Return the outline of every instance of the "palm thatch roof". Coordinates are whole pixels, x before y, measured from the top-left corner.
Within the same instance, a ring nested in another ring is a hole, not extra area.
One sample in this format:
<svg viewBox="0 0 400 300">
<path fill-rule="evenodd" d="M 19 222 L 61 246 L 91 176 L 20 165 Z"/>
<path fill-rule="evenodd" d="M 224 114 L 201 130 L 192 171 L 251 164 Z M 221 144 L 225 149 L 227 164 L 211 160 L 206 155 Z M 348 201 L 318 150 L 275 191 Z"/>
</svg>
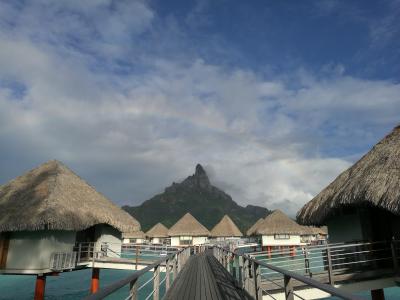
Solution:
<svg viewBox="0 0 400 300">
<path fill-rule="evenodd" d="M 263 222 L 259 224 L 256 230 L 255 234 L 262 235 L 287 234 L 303 234 L 305 231 L 303 227 L 290 218 L 280 210 L 275 210 L 263 220 Z"/>
<path fill-rule="evenodd" d="M 152 227 L 148 232 L 147 230 L 146 236 L 153 238 L 161 238 L 168 237 L 168 228 L 166 227 L 161 223 L 158 223 Z"/>
<path fill-rule="evenodd" d="M 68 230 L 79 231 L 97 224 L 107 224 L 121 231 L 140 231 L 140 223 L 97 191 L 60 162 L 54 160 L 45 163 L 0 187 L 0 232 L 9 231 L 20 231 L 25 230 L 29 231 L 40 230 Z"/>
<path fill-rule="evenodd" d="M 300 210 L 297 215 L 297 220 L 303 224 L 312 224 L 316 225 L 323 224 L 329 217 L 333 215 L 342 208 L 348 206 L 374 206 L 388 211 L 396 215 L 400 215 L 400 126 L 398 126 L 388 135 L 377 144 L 365 155 L 351 167 L 342 173 L 330 184 Z"/>
<path fill-rule="evenodd" d="M 310 226 L 305 226 L 300 225 L 303 229 L 303 233 L 301 234 L 308 235 L 327 235 L 327 230 L 326 226 L 322 227 Z"/>
<path fill-rule="evenodd" d="M 187 213 L 179 220 L 169 229 L 168 234 L 170 236 L 209 236 L 210 232 L 198 221 L 189 213 Z"/>
<path fill-rule="evenodd" d="M 256 234 L 256 231 L 258 227 L 264 220 L 265 219 L 261 218 L 256 222 L 247 230 L 246 235 L 249 236 Z"/>
<path fill-rule="evenodd" d="M 142 231 L 136 231 L 134 232 L 123 232 L 122 234 L 122 238 L 129 239 L 145 239 L 146 236 L 144 232 Z"/>
<path fill-rule="evenodd" d="M 219 223 L 215 225 L 213 229 L 211 231 L 211 236 L 216 237 L 241 237 L 242 235 L 241 231 L 238 228 L 228 215 L 224 215 L 224 216 L 220 221 Z"/>
</svg>

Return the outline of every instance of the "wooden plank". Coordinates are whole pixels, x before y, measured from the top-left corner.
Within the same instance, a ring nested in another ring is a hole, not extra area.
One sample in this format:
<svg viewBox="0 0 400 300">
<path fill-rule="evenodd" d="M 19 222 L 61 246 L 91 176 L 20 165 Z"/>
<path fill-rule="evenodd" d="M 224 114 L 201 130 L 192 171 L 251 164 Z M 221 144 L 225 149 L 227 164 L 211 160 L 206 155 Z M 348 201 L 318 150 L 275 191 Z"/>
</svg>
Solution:
<svg viewBox="0 0 400 300">
<path fill-rule="evenodd" d="M 174 282 L 164 298 L 167 300 L 182 300 L 186 299 L 203 300 L 240 299 L 248 299 L 245 297 L 241 297 L 238 288 L 235 286 L 233 278 L 216 259 L 211 253 L 200 253 L 191 257 Z"/>
</svg>

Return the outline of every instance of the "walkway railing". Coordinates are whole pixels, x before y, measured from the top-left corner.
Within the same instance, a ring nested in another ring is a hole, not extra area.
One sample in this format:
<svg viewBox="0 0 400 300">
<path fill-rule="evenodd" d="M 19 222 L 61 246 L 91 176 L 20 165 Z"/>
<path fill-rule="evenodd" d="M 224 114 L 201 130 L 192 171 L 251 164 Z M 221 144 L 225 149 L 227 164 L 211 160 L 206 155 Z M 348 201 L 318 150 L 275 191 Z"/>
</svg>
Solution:
<svg viewBox="0 0 400 300">
<path fill-rule="evenodd" d="M 286 300 L 293 300 L 295 296 L 300 299 L 304 299 L 294 289 L 293 283 L 295 279 L 305 285 L 315 288 L 342 299 L 355 300 L 360 300 L 364 298 L 345 292 L 327 284 L 322 283 L 298 273 L 281 268 L 253 258 L 245 254 L 241 255 L 220 247 L 213 247 L 214 255 L 218 260 L 232 275 L 240 286 L 244 289 L 257 300 L 262 300 L 263 295 L 268 295 L 271 299 L 276 299 L 274 295 L 267 290 L 263 288 L 262 281 L 265 277 L 261 271 L 264 268 L 272 271 L 283 276 L 283 285 L 278 287 L 284 292 Z"/>
<path fill-rule="evenodd" d="M 134 300 L 138 300 L 138 292 L 148 285 L 153 284 L 153 289 L 147 294 L 145 299 L 147 300 L 151 298 L 155 300 L 159 300 L 161 298 L 160 291 L 160 287 L 165 283 L 165 292 L 168 290 L 189 257 L 191 253 L 191 248 L 187 247 L 169 255 L 165 258 L 161 259 L 139 271 L 135 271 L 133 274 L 102 289 L 95 293 L 83 299 L 88 300 L 96 300 L 103 299 L 125 286 L 129 285 L 129 294 L 125 299 Z M 139 286 L 139 279 L 142 278 L 147 273 L 153 271 L 153 276 L 148 280 Z M 163 279 L 161 279 L 161 273 L 165 268 L 165 275 Z"/>
<path fill-rule="evenodd" d="M 105 260 L 108 258 L 115 259 L 119 259 L 121 262 L 129 260 L 137 265 L 153 263 L 161 257 L 177 252 L 182 248 L 160 245 L 135 244 L 131 244 L 91 242 L 87 242 L 83 243 L 80 243 L 75 246 L 74 250 L 77 254 L 77 258 L 76 260 L 78 264 L 83 263 L 90 263 L 94 261 Z"/>
<path fill-rule="evenodd" d="M 321 282 L 333 285 L 340 282 L 344 282 L 364 280 L 367 278 L 373 279 L 374 277 L 391 276 L 398 271 L 399 245 L 399 241 L 381 241 L 379 242 L 364 242 L 345 244 L 329 244 L 318 246 L 307 246 L 295 249 L 285 250 L 266 251 L 247 253 L 251 258 L 256 260 L 313 278 Z M 262 276 L 270 280 L 274 280 L 279 275 L 277 272 L 267 269 L 262 269 Z"/>
</svg>

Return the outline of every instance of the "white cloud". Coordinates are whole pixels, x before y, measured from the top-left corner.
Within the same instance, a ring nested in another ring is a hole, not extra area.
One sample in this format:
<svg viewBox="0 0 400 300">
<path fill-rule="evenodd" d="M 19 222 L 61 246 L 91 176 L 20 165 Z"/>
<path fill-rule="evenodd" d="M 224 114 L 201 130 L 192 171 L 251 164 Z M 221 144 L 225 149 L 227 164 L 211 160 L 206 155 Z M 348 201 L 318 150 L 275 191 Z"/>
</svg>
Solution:
<svg viewBox="0 0 400 300">
<path fill-rule="evenodd" d="M 91 47 L 99 46 L 94 56 L 109 54 L 109 43 L 113 53 L 127 53 L 122 42 L 127 36 L 118 37 L 117 31 L 125 35 L 137 35 L 150 28 L 154 13 L 141 2 L 132 2 L 130 7 L 119 8 L 107 20 L 107 30 L 100 24 L 78 29 L 77 37 L 86 41 L 83 51 L 66 49 L 66 38 L 73 28 L 61 28 L 67 20 L 51 18 L 57 8 L 53 7 L 48 18 L 57 25 L 51 32 L 39 32 L 44 25 L 27 19 L 32 12 L 21 15 L 21 23 L 11 30 L 17 35 L 9 35 L 9 27 L 0 31 L 0 81 L 6 78 L 21 83 L 26 89 L 22 96 L 15 97 L 9 87 L 0 87 L 0 154 L 9 167 L 0 169 L 0 178 L 6 180 L 43 161 L 54 158 L 64 161 L 100 190 L 119 203 L 139 202 L 153 195 L 167 185 L 192 173 L 196 163 L 200 162 L 213 168 L 213 180 L 241 204 L 254 203 L 274 208 L 284 205 L 291 214 L 350 164 L 344 157 L 329 152 L 330 145 L 343 145 L 344 141 L 352 143 L 365 142 L 366 128 L 377 128 L 375 133 L 369 136 L 368 142 L 396 123 L 400 110 L 399 100 L 400 86 L 392 82 L 364 80 L 344 75 L 340 64 L 332 69 L 332 74 L 321 79 L 315 74 L 302 70 L 286 79 L 278 74 L 274 80 L 266 80 L 252 71 L 210 64 L 196 57 L 190 62 L 147 56 L 145 71 L 120 75 L 110 70 L 94 68 L 93 56 L 86 54 Z M 109 2 L 104 1 L 96 3 L 96 9 L 73 1 L 69 10 L 79 12 L 85 20 L 98 19 Z M 91 33 L 101 32 L 100 44 L 92 43 Z M 54 37 L 62 44 L 54 45 L 50 42 Z M 42 37 L 40 42 L 31 37 L 38 34 Z M 290 85 L 294 81 L 302 84 L 295 88 Z M 127 15 L 139 15 L 138 19 L 132 20 Z M 134 51 L 134 42 L 128 51 Z"/>
</svg>

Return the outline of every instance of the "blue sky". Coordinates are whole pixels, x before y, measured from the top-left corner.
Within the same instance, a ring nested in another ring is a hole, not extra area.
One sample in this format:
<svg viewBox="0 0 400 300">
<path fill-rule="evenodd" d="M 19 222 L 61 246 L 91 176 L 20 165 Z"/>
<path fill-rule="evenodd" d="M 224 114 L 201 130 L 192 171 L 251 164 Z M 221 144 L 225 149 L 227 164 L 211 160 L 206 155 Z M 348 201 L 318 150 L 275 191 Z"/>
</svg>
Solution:
<svg viewBox="0 0 400 300">
<path fill-rule="evenodd" d="M 283 209 L 292 215 L 305 203 L 399 123 L 400 107 L 400 51 L 400 1 L 108 1 L 0 1 L 0 155 L 1 159 L 0 182 L 3 183 L 49 159 L 61 160 L 112 200 L 120 204 L 137 204 L 159 192 L 173 181 L 178 181 L 193 173 L 196 163 L 202 163 L 217 186 L 226 190 L 240 205 L 253 204 Z"/>
</svg>

